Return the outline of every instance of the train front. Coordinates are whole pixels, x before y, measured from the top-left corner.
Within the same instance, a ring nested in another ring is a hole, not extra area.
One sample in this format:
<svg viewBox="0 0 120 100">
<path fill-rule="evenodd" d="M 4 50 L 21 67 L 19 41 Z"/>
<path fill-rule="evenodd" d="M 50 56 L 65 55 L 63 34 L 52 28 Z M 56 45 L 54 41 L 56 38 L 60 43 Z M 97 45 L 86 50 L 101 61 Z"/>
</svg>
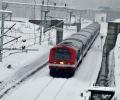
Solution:
<svg viewBox="0 0 120 100">
<path fill-rule="evenodd" d="M 61 46 L 56 46 L 51 49 L 50 52 L 49 59 L 49 63 L 50 75 L 56 77 L 69 77 L 73 75 L 75 70 L 76 53 L 75 49 L 71 47 L 67 46 L 59 45 Z"/>
</svg>

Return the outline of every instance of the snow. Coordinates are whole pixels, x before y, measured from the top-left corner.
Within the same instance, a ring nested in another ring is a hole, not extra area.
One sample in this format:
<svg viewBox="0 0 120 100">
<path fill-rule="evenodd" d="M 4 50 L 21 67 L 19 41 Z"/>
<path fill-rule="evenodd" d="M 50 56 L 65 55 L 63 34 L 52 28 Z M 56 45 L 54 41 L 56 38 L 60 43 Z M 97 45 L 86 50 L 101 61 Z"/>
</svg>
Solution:
<svg viewBox="0 0 120 100">
<path fill-rule="evenodd" d="M 29 79 L 15 89 L 11 90 L 5 97 L 2 98 L 5 100 L 49 100 L 67 100 L 65 99 L 74 100 L 81 100 L 83 99 L 79 96 L 81 92 L 86 90 L 87 88 L 95 83 L 101 65 L 102 57 L 102 50 L 106 35 L 103 29 L 108 26 L 107 25 L 107 24 L 102 23 L 101 33 L 98 37 L 94 43 L 92 47 L 88 52 L 86 56 L 82 62 L 80 66 L 73 77 L 69 79 L 59 78 L 53 78 L 49 76 L 49 71 L 48 66 L 47 66 L 34 75 Z M 38 57 L 38 58 L 35 57 L 36 60 L 32 62 L 31 60 L 27 62 L 30 62 L 30 66 L 32 67 L 35 65 L 33 64 L 38 65 L 39 61 L 40 60 L 38 59 L 43 60 Z M 19 70 L 17 73 L 17 75 L 14 74 L 12 75 L 16 75 L 14 77 L 16 78 L 17 76 L 20 77 L 18 74 Z M 101 35 L 105 36 L 104 37 L 103 40 L 100 39 Z M 46 47 L 42 49 L 43 51 L 49 49 Z M 37 52 L 35 56 L 39 53 Z M 45 56 L 41 58 L 44 58 L 45 60 Z M 20 70 L 23 71 L 23 70 L 24 69 Z M 33 56 L 29 57 L 30 58 Z M 25 57 L 24 55 L 23 57 Z M 93 62 L 94 60 L 94 64 Z M 41 52 L 41 49 L 40 50 Z"/>
<path fill-rule="evenodd" d="M 15 73 L 20 68 L 25 66 L 31 62 L 35 61 L 39 56 L 44 54 L 49 51 L 49 48 L 48 51 L 46 51 L 48 50 L 43 48 L 47 48 L 43 45 L 41 47 L 37 46 L 37 49 L 42 51 L 37 52 L 35 51 L 32 52 L 31 50 L 31 52 L 27 51 L 29 52 L 9 51 L 5 51 L 5 53 L 3 55 L 3 62 L 1 63 L 0 74 L 3 77 L 0 77 L 0 81 L 4 81 L 2 80 L 9 76 L 13 73 Z M 27 22 L 25 23 L 21 23 L 17 22 L 15 27 L 9 32 L 7 33 L 8 35 L 17 36 L 15 37 L 22 35 L 19 33 L 25 30 L 27 30 L 27 32 L 32 32 L 33 28 L 33 25 Z M 14 47 L 21 47 L 22 42 L 17 42 L 15 41 L 16 44 L 12 43 L 15 45 L 12 45 L 11 43 L 3 47 L 11 47 L 9 48 Z M 11 26 L 15 23 L 13 22 L 5 22 L 5 31 Z M 6 42 L 10 40 L 12 40 L 5 37 L 4 39 L 5 41 L 3 42 Z M 11 65 L 12 68 L 10 69 L 7 68 L 8 65 Z M 24 38 L 27 36 L 23 35 L 22 38 Z M 20 30 L 20 32 L 16 31 L 19 30 Z M 30 26 L 32 29 L 30 30 Z M 34 45 L 33 49 L 35 47 Z M 45 50 L 43 51 L 42 49 L 43 49 Z M 28 27 L 29 25 L 29 29 Z M 27 43 L 26 45 L 28 45 Z M 4 68 L 4 72 L 3 70 Z M 26 27 L 28 28 L 25 28 Z"/>
<path fill-rule="evenodd" d="M 111 22 L 120 23 L 120 19 L 116 19 Z"/>
<path fill-rule="evenodd" d="M 115 82 L 115 76 L 114 72 L 115 66 L 115 58 L 114 49 L 110 51 L 108 61 L 109 72 L 108 73 L 109 85 L 112 87 L 116 86 L 115 85 L 114 80 Z"/>
<path fill-rule="evenodd" d="M 14 48 L 22 48 L 20 47 L 25 46 L 29 49 L 36 49 L 36 51 L 32 51 L 24 52 L 15 50 L 17 51 L 7 51 L 5 50 L 5 52 L 3 56 L 3 61 L 4 62 L 0 63 L 1 66 L 0 71 L 0 75 L 3 77 L 0 77 L 0 81 L 4 81 L 2 80 L 11 74 L 9 73 L 13 73 L 20 69 L 20 68 L 30 64 L 32 63 L 40 57 L 47 53 L 47 51 L 48 53 L 51 46 L 47 44 L 49 43 L 48 39 L 48 36 L 43 36 L 42 43 L 42 45 L 40 45 L 38 44 L 39 38 L 35 39 L 37 40 L 35 42 L 33 36 L 34 38 L 34 36 L 33 32 L 34 34 L 35 32 L 37 38 L 39 36 L 39 32 L 38 30 L 39 26 L 32 24 L 26 21 L 27 22 L 21 22 L 23 23 L 17 22 L 16 21 L 16 24 L 11 31 L 6 34 L 17 37 L 18 36 L 22 36 L 22 38 L 17 41 L 16 41 L 4 46 L 4 49 L 5 47 Z M 53 38 L 57 37 L 55 35 L 55 31 L 54 29 L 50 31 L 49 32 L 51 36 L 50 38 L 54 45 L 55 45 L 54 41 L 56 40 Z M 5 22 L 5 31 L 14 24 L 15 24 L 15 22 Z M 66 35 L 64 36 L 66 36 L 71 35 L 69 34 L 74 32 L 72 31 L 76 31 L 75 30 L 74 26 L 69 33 L 69 30 L 65 30 Z M 5 41 L 3 42 L 6 42 L 12 39 L 10 38 L 5 37 L 4 39 Z M 10 65 L 13 67 L 10 69 L 8 69 L 7 66 Z M 24 43 L 21 41 L 24 39 L 26 39 L 26 42 Z M 35 46 L 34 42 L 38 43 Z M 48 35 L 48 33 L 45 34 Z M 31 39 L 29 38 L 33 38 L 33 39 Z M 63 37 L 65 38 L 67 37 Z"/>
<path fill-rule="evenodd" d="M 118 100 L 120 99 L 120 49 L 119 51 L 120 47 L 120 34 L 118 34 L 118 35 L 115 47 L 114 48 L 110 53 L 110 56 L 113 56 L 111 58 L 111 62 L 108 64 L 112 65 L 115 64 L 115 68 L 114 71 L 115 75 L 114 73 L 115 77 L 115 83 L 116 89 L 115 94 L 115 98 Z M 116 22 L 120 22 L 119 18 L 118 20 L 117 18 Z"/>
<path fill-rule="evenodd" d="M 120 34 L 118 34 L 117 40 L 114 51 L 115 57 L 115 75 L 116 89 L 116 96 L 114 96 L 118 99 L 120 99 L 120 49 L 119 51 L 120 45 Z"/>
<path fill-rule="evenodd" d="M 38 51 L 30 51 L 26 52 L 18 51 L 10 50 L 12 51 L 7 51 L 5 50 L 5 53 L 3 55 L 3 62 L 1 63 L 0 64 L 1 65 L 0 70 L 0 77 L 0 81 L 2 81 L 7 77 L 13 73 L 14 73 L 20 69 L 20 68 L 30 64 L 36 60 L 40 57 L 49 52 L 49 50 L 51 47 L 50 42 L 53 45 L 55 45 L 56 38 L 55 40 L 56 35 L 55 34 L 56 30 L 54 29 L 53 29 L 49 31 L 44 34 L 42 34 L 43 38 L 42 39 L 42 45 L 40 45 L 38 44 L 39 40 L 39 38 L 37 38 L 39 35 L 40 34 L 38 29 L 39 27 L 38 25 L 32 24 L 27 21 L 20 19 L 23 22 L 12 22 L 6 21 L 5 24 L 5 31 L 14 24 L 16 23 L 16 24 L 11 31 L 8 32 L 7 35 L 16 37 L 21 36 L 22 36 L 19 40 L 11 43 L 4 46 L 4 49 L 5 47 L 14 48 L 21 48 L 22 46 L 26 46 L 26 48 L 31 49 L 35 49 Z M 64 26 L 64 30 L 63 39 L 67 38 L 70 35 L 74 33 L 75 33 L 76 27 L 68 27 Z M 84 20 L 82 26 L 82 28 L 91 23 L 90 21 L 88 22 Z M 8 37 L 4 37 L 4 43 L 12 39 Z M 11 69 L 6 68 L 8 67 L 6 66 L 11 65 Z M 26 39 L 26 43 L 22 42 L 23 39 Z"/>
<path fill-rule="evenodd" d="M 48 61 L 48 54 L 50 49 L 54 44 L 55 46 L 55 37 L 56 37 L 55 33 L 55 29 L 49 30 L 51 31 L 44 33 L 46 34 L 42 34 L 43 36 L 42 41 L 42 45 L 38 45 L 37 43 L 34 44 L 34 38 L 31 40 L 30 38 L 35 36 L 36 35 L 32 34 L 33 32 L 38 35 L 39 35 L 38 26 L 30 23 L 26 21 L 27 22 L 21 22 L 23 23 L 17 22 L 16 23 L 15 27 L 11 28 L 13 29 L 6 34 L 8 34 L 12 36 L 18 37 L 16 36 L 22 36 L 21 40 L 17 41 L 14 42 L 16 43 L 11 44 L 11 43 L 3 47 L 17 48 L 21 48 L 22 45 L 24 45 L 29 49 L 37 49 L 37 51 L 30 51 L 26 52 L 18 51 L 8 51 L 4 53 L 3 58 L 3 62 L 1 63 L 0 64 L 1 65 L 0 70 L 0 75 L 3 77 L 0 77 L 1 85 L 0 89 L 1 91 L 0 95 L 6 91 L 8 89 L 13 86 L 24 78 L 35 70 L 37 70 L 39 67 L 40 66 Z M 68 29 L 64 30 L 64 39 L 68 36 L 74 33 L 76 29 L 74 28 L 76 27 L 68 27 L 66 28 Z M 15 22 L 5 22 L 5 31 L 15 23 Z M 28 42 L 26 43 L 21 43 L 22 39 L 28 39 Z M 9 39 L 5 37 L 4 42 L 6 42 L 10 40 L 10 37 Z M 10 65 L 11 65 L 11 68 L 8 68 L 6 67 Z M 35 42 L 37 42 L 39 39 L 38 37 Z M 50 41 L 52 44 L 51 46 L 49 43 Z M 31 44 L 32 42 L 32 46 L 30 46 Z M 88 22 L 87 24 L 89 24 Z M 52 40 L 49 40 L 50 39 Z"/>
<path fill-rule="evenodd" d="M 48 56 L 50 48 L 54 45 L 55 45 L 55 36 L 56 38 L 55 31 L 57 30 L 53 29 L 41 35 L 43 36 L 42 41 L 42 45 L 38 45 L 39 40 L 40 39 L 35 37 L 39 36 L 39 26 L 30 23 L 26 21 L 24 22 L 25 21 L 21 22 L 23 23 L 17 22 L 14 28 L 8 34 L 16 37 L 17 36 L 22 36 L 19 41 L 20 42 L 12 43 L 15 45 L 9 44 L 4 47 L 15 47 L 20 48 L 25 45 L 28 49 L 37 49 L 37 51 L 20 52 L 12 51 L 6 51 L 8 52 L 3 55 L 7 55 L 0 64 L 1 65 L 0 70 L 0 81 L 2 82 L 0 85 L 0 95 L 6 91 L 7 89 L 11 89 L 2 99 L 7 100 L 47 100 L 49 97 L 49 100 L 67 100 L 65 99 L 74 100 L 82 100 L 81 96 L 80 98 L 80 93 L 87 90 L 87 88 L 94 84 L 95 83 L 100 69 L 102 58 L 102 50 L 106 35 L 107 31 L 107 23 L 101 23 L 101 29 L 100 34 L 82 62 L 80 66 L 76 72 L 73 78 L 68 79 L 58 78 L 53 78 L 49 76 L 49 71 L 48 66 L 42 69 L 26 81 L 17 86 L 16 86 L 15 90 L 10 88 L 14 86 L 31 73 L 44 63 L 48 61 Z M 64 39 L 68 37 L 70 35 L 76 32 L 76 28 L 74 27 L 69 27 L 64 26 Z M 91 23 L 93 22 L 84 19 L 80 19 L 82 20 L 82 28 Z M 6 29 L 14 24 L 16 22 L 6 22 L 5 25 Z M 21 42 L 24 39 L 28 40 L 25 43 Z M 9 65 L 13 66 L 9 69 L 7 68 L 8 64 Z M 5 42 L 11 39 L 6 37 Z M 101 41 L 101 36 L 105 37 Z M 36 40 L 33 39 L 36 38 Z M 92 62 L 95 61 L 94 63 Z"/>
</svg>

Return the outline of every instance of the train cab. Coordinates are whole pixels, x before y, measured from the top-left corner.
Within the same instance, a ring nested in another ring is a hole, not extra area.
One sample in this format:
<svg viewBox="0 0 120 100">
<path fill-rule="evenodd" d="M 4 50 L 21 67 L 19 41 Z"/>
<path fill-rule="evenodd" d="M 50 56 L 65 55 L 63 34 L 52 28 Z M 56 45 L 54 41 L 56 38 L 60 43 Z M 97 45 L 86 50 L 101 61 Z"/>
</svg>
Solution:
<svg viewBox="0 0 120 100">
<path fill-rule="evenodd" d="M 55 47 L 50 50 L 49 63 L 50 74 L 51 76 L 55 75 L 56 76 L 58 74 L 62 74 L 59 76 L 67 74 L 70 73 L 68 74 L 73 74 L 73 73 L 75 69 L 76 52 L 77 51 L 73 48 L 72 47 L 72 46 L 63 45 L 59 45 Z"/>
</svg>

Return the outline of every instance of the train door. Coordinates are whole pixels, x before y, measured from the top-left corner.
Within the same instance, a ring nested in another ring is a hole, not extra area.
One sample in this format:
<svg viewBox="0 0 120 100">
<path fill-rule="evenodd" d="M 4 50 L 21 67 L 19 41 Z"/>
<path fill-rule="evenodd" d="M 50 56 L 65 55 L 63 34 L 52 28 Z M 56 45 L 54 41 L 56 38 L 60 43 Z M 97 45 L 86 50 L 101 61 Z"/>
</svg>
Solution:
<svg viewBox="0 0 120 100">
<path fill-rule="evenodd" d="M 80 48 L 77 53 L 77 61 L 78 61 L 81 55 L 82 54 Z"/>
</svg>

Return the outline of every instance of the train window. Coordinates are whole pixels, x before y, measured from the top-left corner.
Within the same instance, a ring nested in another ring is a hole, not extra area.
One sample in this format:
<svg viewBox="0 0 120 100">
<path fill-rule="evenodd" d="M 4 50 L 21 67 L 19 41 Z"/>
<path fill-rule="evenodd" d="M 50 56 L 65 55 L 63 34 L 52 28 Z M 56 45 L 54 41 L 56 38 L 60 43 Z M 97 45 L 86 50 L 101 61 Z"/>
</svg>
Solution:
<svg viewBox="0 0 120 100">
<path fill-rule="evenodd" d="M 54 59 L 57 60 L 70 60 L 71 56 L 69 50 L 65 49 L 64 49 L 58 48 L 60 49 L 57 49 L 54 55 Z"/>
</svg>

